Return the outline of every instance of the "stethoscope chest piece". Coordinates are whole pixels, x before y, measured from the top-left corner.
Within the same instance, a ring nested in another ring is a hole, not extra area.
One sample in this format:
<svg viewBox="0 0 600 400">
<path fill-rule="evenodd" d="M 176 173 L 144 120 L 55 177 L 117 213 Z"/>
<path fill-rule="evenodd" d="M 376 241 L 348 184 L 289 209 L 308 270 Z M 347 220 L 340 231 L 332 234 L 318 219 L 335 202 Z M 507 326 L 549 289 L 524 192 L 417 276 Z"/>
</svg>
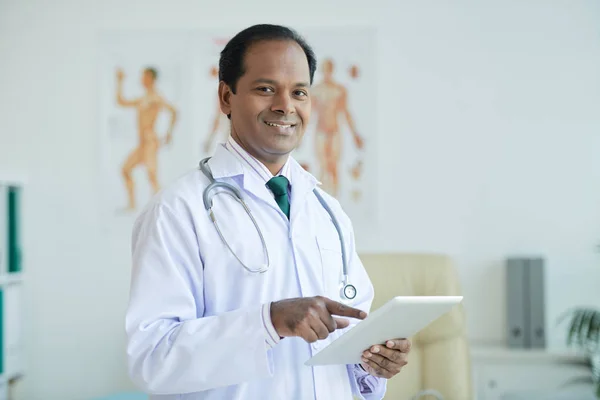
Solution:
<svg viewBox="0 0 600 400">
<path fill-rule="evenodd" d="M 340 292 L 340 296 L 343 302 L 351 302 L 356 298 L 357 292 L 357 291 L 354 285 L 347 283 L 342 283 L 342 286 Z"/>
</svg>

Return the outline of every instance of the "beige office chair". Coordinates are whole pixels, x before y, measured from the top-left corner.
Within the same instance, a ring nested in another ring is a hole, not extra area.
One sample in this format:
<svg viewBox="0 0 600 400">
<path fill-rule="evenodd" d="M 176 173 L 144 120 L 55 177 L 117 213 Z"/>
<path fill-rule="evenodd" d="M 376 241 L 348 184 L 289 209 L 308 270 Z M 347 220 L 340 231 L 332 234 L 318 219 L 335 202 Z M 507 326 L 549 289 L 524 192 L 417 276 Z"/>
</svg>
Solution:
<svg viewBox="0 0 600 400">
<path fill-rule="evenodd" d="M 408 363 L 397 376 L 389 380 L 385 399 L 394 400 L 471 400 L 473 396 L 472 392 L 471 363 L 465 329 L 465 318 L 463 308 L 462 304 L 437 320 L 411 339 L 413 346 L 408 359 Z M 460 295 L 460 287 L 457 275 L 450 259 L 444 255 L 422 254 L 399 254 L 361 254 L 360 257 L 371 279 L 375 289 L 375 296 L 371 310 L 375 310 L 393 297 L 400 295 Z"/>
</svg>

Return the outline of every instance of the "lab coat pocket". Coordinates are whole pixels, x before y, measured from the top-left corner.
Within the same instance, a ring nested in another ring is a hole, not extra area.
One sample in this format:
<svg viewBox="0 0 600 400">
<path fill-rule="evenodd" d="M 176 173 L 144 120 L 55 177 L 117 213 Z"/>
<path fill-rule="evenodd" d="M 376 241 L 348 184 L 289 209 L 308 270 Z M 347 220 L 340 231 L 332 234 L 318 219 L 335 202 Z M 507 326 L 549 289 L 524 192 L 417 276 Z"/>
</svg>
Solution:
<svg viewBox="0 0 600 400">
<path fill-rule="evenodd" d="M 330 298 L 336 301 L 340 301 L 339 291 L 342 275 L 343 264 L 342 260 L 341 245 L 339 239 L 335 233 L 325 232 L 322 231 L 317 237 L 317 245 L 320 253 L 322 272 L 322 286 L 325 296 Z"/>
</svg>

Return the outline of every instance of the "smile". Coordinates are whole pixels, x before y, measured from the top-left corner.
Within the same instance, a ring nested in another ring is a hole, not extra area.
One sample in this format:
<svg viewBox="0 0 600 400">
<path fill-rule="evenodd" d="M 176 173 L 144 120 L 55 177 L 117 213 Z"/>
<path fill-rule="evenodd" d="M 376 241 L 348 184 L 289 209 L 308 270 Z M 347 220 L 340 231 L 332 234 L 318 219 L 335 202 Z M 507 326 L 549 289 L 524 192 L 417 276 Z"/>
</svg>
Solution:
<svg viewBox="0 0 600 400">
<path fill-rule="evenodd" d="M 265 121 L 265 124 L 269 126 L 279 128 L 283 128 L 283 129 L 295 127 L 295 124 L 289 124 L 281 123 L 269 122 Z"/>
</svg>

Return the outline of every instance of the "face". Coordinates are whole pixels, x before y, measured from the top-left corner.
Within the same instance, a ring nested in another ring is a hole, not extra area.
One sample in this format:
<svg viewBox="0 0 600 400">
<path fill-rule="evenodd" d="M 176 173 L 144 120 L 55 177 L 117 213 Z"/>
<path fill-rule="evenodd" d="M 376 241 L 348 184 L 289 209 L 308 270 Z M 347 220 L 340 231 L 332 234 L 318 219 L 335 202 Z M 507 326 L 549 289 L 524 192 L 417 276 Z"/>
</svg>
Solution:
<svg viewBox="0 0 600 400">
<path fill-rule="evenodd" d="M 149 71 L 144 71 L 142 75 L 142 84 L 145 88 L 149 88 L 153 86 L 154 82 L 154 78 L 151 72 Z"/>
<path fill-rule="evenodd" d="M 289 153 L 299 145 L 308 124 L 311 106 L 310 95 L 310 75 L 307 58 L 301 47 L 295 41 L 264 41 L 253 44 L 248 50 L 244 58 L 245 74 L 238 80 L 235 94 L 221 81 L 219 88 L 221 110 L 226 114 L 231 114 L 232 136 L 250 153 L 263 162 L 276 163 L 286 159 Z"/>
</svg>

